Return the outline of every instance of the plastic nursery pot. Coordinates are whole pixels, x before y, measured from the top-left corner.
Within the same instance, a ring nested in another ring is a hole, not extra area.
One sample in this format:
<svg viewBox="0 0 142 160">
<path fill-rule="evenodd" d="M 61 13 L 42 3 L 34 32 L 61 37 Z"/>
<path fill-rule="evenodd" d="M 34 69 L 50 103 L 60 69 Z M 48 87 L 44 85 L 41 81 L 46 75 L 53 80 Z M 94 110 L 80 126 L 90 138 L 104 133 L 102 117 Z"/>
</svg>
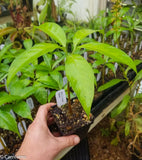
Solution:
<svg viewBox="0 0 142 160">
<path fill-rule="evenodd" d="M 81 138 L 79 139 L 84 139 L 86 136 L 90 126 L 93 122 L 94 121 L 94 117 L 91 113 L 90 116 L 90 118 L 88 118 L 80 103 L 76 100 L 74 99 L 71 106 L 72 106 L 72 113 L 69 113 L 68 106 L 68 104 L 65 105 L 59 108 L 57 105 L 51 107 L 50 112 L 54 119 L 54 121 L 58 129 L 59 133 L 63 136 L 65 136 L 75 134 L 79 136 Z"/>
</svg>

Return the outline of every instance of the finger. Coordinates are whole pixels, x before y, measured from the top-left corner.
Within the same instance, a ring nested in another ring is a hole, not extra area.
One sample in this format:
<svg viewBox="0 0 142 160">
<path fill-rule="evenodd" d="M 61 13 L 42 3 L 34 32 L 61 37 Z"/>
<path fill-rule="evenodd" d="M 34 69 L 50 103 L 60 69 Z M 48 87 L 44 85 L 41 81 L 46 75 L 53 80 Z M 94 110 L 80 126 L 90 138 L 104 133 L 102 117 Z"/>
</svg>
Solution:
<svg viewBox="0 0 142 160">
<path fill-rule="evenodd" d="M 35 120 L 37 120 L 41 122 L 46 122 L 47 124 L 47 115 L 49 110 L 51 106 L 56 105 L 55 103 L 49 103 L 44 105 L 43 105 L 39 107 Z"/>
<path fill-rule="evenodd" d="M 79 136 L 75 135 L 70 135 L 72 136 L 67 136 L 59 137 L 57 138 L 59 142 L 58 144 L 60 144 L 59 149 L 61 150 L 67 147 L 73 146 L 77 145 L 80 141 L 80 140 Z"/>
</svg>

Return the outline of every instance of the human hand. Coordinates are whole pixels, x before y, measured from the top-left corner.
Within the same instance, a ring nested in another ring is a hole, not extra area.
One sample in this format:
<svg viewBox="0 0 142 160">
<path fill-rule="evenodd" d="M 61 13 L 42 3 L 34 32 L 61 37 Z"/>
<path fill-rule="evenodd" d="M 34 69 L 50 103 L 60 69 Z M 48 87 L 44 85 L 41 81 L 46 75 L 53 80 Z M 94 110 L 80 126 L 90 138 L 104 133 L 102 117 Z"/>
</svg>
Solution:
<svg viewBox="0 0 142 160">
<path fill-rule="evenodd" d="M 58 153 L 62 150 L 67 147 L 73 146 L 79 143 L 80 142 L 80 138 L 76 135 L 65 136 L 59 137 L 55 137 L 50 131 L 48 127 L 49 123 L 50 124 L 52 120 L 52 118 L 46 115 L 48 115 L 49 108 L 54 105 L 56 105 L 54 103 L 51 103 L 40 106 L 40 107 L 37 113 L 36 117 L 32 123 L 29 127 L 26 134 L 23 142 L 20 148 L 16 154 L 17 158 L 21 157 L 20 160 L 53 160 Z"/>
</svg>

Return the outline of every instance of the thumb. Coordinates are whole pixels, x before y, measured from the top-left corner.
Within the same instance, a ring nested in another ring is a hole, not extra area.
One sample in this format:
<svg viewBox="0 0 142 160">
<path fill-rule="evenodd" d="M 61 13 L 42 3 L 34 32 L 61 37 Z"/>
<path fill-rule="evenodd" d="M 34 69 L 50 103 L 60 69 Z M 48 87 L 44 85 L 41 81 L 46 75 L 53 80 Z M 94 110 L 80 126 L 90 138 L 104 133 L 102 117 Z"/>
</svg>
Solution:
<svg viewBox="0 0 142 160">
<path fill-rule="evenodd" d="M 58 142 L 59 146 L 60 145 L 59 149 L 61 150 L 68 147 L 77 145 L 80 141 L 80 140 L 79 136 L 75 135 L 72 135 L 68 136 L 58 137 L 59 144 Z"/>
</svg>

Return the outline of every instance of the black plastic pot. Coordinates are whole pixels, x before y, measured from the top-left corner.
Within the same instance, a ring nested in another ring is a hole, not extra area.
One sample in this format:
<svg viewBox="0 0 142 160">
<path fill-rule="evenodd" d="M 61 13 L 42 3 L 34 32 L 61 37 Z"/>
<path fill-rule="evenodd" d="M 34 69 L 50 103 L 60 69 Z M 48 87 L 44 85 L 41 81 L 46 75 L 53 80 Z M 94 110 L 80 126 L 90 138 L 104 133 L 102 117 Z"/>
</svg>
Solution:
<svg viewBox="0 0 142 160">
<path fill-rule="evenodd" d="M 57 107 L 57 105 L 51 107 L 50 112 L 54 119 L 54 121 L 58 129 L 58 130 L 62 136 L 65 136 L 75 134 L 79 136 L 81 140 L 85 138 L 87 134 L 91 124 L 92 124 L 94 120 L 94 116 L 93 115 L 90 117 L 90 121 L 84 111 L 82 109 L 81 115 L 80 112 L 78 118 L 76 118 L 76 113 L 72 113 L 72 115 L 74 114 L 74 117 L 70 116 L 73 118 L 69 119 L 68 117 L 69 117 L 64 111 L 63 112 L 61 108 Z M 84 116 L 86 116 L 85 120 L 84 117 Z"/>
</svg>

